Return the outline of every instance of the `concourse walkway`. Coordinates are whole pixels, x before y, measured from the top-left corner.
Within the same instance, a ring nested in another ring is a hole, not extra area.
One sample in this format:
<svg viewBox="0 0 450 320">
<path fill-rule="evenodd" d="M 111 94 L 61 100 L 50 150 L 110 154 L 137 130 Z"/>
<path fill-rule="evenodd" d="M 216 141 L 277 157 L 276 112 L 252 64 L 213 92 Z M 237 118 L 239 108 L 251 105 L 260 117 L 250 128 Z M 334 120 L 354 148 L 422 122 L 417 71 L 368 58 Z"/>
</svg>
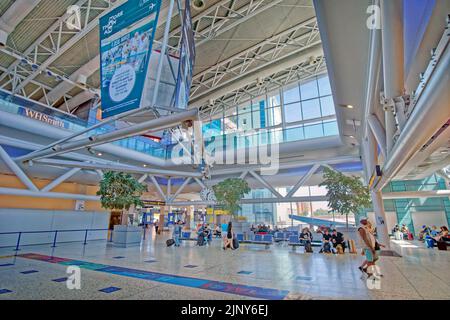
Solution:
<svg viewBox="0 0 450 320">
<path fill-rule="evenodd" d="M 362 256 L 348 254 L 342 255 L 304 254 L 302 249 L 293 253 L 287 246 L 275 245 L 268 250 L 250 245 L 243 245 L 236 251 L 222 251 L 220 240 L 214 240 L 211 246 L 197 247 L 194 242 L 184 242 L 181 248 L 165 247 L 166 237 L 152 235 L 141 247 L 127 248 L 116 248 L 102 241 L 90 242 L 86 247 L 79 243 L 59 244 L 55 249 L 47 245 L 24 247 L 16 254 L 11 248 L 0 249 L 0 299 L 151 299 L 275 299 L 450 299 L 450 276 L 447 267 L 450 262 L 450 255 L 446 252 L 430 250 L 406 243 L 391 243 L 403 257 L 381 257 L 380 267 L 383 274 L 380 289 L 369 289 L 357 266 L 361 263 Z M 66 284 L 67 266 L 78 265 L 81 269 L 81 290 L 68 290 Z"/>
</svg>

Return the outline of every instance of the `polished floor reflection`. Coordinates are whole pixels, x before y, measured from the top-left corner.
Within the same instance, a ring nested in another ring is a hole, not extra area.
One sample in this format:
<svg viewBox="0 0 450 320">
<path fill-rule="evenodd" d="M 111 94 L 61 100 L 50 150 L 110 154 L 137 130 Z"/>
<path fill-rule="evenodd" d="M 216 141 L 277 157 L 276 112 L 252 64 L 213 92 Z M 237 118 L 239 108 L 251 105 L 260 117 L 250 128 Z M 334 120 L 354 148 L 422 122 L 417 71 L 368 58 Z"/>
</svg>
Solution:
<svg viewBox="0 0 450 320">
<path fill-rule="evenodd" d="M 450 252 L 426 249 L 418 242 L 393 242 L 392 244 L 403 257 L 382 257 L 379 265 L 383 274 L 379 284 L 367 283 L 357 268 L 363 258 L 358 255 L 340 255 L 304 254 L 302 249 L 294 252 L 284 245 L 274 245 L 268 251 L 259 246 L 243 245 L 236 251 L 223 251 L 218 240 L 210 246 L 196 247 L 194 242 L 186 242 L 179 248 L 165 246 L 166 236 L 150 236 L 143 246 L 131 248 L 117 248 L 103 242 L 91 242 L 84 246 L 80 243 L 60 244 L 54 249 L 50 245 L 23 247 L 17 254 L 11 249 L 0 249 L 0 299 L 291 299 L 450 299 Z M 72 265 L 81 266 L 81 290 L 69 290 L 66 285 L 67 267 Z"/>
</svg>

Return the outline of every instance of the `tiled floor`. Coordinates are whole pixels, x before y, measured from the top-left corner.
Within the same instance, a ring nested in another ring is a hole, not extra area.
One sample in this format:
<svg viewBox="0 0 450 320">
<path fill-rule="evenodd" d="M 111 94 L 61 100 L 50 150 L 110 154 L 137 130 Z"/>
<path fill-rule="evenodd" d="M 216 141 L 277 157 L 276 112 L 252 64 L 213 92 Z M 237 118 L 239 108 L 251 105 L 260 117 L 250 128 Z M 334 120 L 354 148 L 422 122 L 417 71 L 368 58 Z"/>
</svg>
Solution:
<svg viewBox="0 0 450 320">
<path fill-rule="evenodd" d="M 277 244 L 266 250 L 258 246 L 242 245 L 238 251 L 223 251 L 218 240 L 208 247 L 196 247 L 194 242 L 186 242 L 179 248 L 165 246 L 165 236 L 150 237 L 143 246 L 131 248 L 116 248 L 104 242 L 90 242 L 86 247 L 79 243 L 60 244 L 54 249 L 50 245 L 23 247 L 16 257 L 11 249 L 0 249 L 0 299 L 234 299 L 250 299 L 270 297 L 288 299 L 450 299 L 450 252 L 425 249 L 421 243 L 399 242 L 391 243 L 403 257 L 382 257 L 379 265 L 383 274 L 379 287 L 370 289 L 357 268 L 363 258 L 358 255 L 340 255 L 304 254 L 301 249 L 293 253 L 288 247 Z M 69 290 L 65 281 L 53 281 L 67 277 L 67 266 L 81 263 L 81 290 Z M 55 257 L 49 261 L 35 260 L 29 253 Z M 32 270 L 39 272 L 26 273 Z"/>
</svg>

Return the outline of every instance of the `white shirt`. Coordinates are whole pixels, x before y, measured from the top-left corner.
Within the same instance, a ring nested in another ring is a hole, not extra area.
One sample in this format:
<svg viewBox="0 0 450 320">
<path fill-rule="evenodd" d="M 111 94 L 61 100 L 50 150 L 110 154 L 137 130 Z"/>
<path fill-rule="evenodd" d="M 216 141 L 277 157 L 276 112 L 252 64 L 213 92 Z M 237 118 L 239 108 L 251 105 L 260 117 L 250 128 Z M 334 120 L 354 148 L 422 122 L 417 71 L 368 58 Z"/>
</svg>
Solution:
<svg viewBox="0 0 450 320">
<path fill-rule="evenodd" d="M 375 246 L 375 243 L 376 241 L 374 236 L 367 226 L 360 224 L 359 228 L 358 226 L 358 231 L 362 228 L 365 232 L 367 238 L 372 248 L 376 247 Z M 366 248 L 367 248 L 367 244 L 366 244 L 361 236 L 360 237 L 360 243 L 361 247 Z"/>
</svg>

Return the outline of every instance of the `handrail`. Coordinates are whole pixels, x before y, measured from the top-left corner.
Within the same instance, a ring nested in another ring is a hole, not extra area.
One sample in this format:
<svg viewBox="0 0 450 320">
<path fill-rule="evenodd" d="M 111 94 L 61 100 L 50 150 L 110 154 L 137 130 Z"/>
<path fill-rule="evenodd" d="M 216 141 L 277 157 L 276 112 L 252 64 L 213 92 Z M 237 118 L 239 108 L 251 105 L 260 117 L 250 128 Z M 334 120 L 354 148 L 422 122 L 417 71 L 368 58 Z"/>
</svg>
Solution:
<svg viewBox="0 0 450 320">
<path fill-rule="evenodd" d="M 22 236 L 22 234 L 28 234 L 49 233 L 55 233 L 52 245 L 53 248 L 56 247 L 58 233 L 65 232 L 85 232 L 84 242 L 83 245 L 87 245 L 88 232 L 91 231 L 111 231 L 111 235 L 109 239 L 108 238 L 108 242 L 112 242 L 112 236 L 113 230 L 107 229 L 76 229 L 74 230 L 57 230 L 35 231 L 27 231 L 5 232 L 0 232 L 0 235 L 7 235 L 18 234 L 18 237 L 16 245 L 14 251 L 19 251 L 20 243 Z"/>
</svg>

